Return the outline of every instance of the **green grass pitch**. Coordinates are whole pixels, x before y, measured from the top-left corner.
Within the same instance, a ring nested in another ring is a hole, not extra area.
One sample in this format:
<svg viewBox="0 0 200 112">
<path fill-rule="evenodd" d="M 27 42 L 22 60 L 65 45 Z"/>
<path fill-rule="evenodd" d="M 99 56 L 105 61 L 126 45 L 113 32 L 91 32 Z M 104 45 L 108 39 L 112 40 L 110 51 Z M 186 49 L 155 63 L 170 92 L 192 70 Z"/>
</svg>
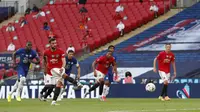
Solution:
<svg viewBox="0 0 200 112">
<path fill-rule="evenodd" d="M 200 108 L 199 103 L 200 105 L 200 99 L 184 99 L 186 100 L 180 99 L 173 99 L 170 101 L 161 101 L 157 99 L 151 99 L 153 98 L 146 99 L 142 99 L 138 98 L 136 99 L 112 98 L 108 98 L 106 102 L 102 102 L 97 99 L 65 99 L 57 103 L 61 104 L 58 106 L 51 106 L 50 103 L 52 102 L 43 102 L 36 99 L 22 100 L 22 102 L 17 102 L 16 100 L 12 100 L 12 102 L 8 103 L 7 100 L 0 100 L 0 112 L 200 112 Z"/>
</svg>

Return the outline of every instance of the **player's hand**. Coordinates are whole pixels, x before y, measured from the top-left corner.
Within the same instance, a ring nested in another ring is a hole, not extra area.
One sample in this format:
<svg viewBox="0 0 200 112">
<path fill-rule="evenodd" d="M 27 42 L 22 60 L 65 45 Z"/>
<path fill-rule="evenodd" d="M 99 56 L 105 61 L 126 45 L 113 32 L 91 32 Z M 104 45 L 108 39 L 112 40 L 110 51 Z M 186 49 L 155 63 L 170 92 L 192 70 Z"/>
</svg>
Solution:
<svg viewBox="0 0 200 112">
<path fill-rule="evenodd" d="M 175 71 L 173 77 L 172 75 L 172 79 L 173 81 L 176 77 L 176 73 Z"/>
<path fill-rule="evenodd" d="M 77 75 L 77 80 L 80 80 L 80 74 Z"/>
<path fill-rule="evenodd" d="M 95 69 L 94 73 L 94 77 L 97 77 L 97 74 Z"/>
<path fill-rule="evenodd" d="M 61 75 L 63 73 L 64 69 L 65 68 L 61 68 L 59 72 Z"/>
<path fill-rule="evenodd" d="M 157 69 L 155 68 L 152 70 L 156 73 L 157 73 Z"/>
</svg>

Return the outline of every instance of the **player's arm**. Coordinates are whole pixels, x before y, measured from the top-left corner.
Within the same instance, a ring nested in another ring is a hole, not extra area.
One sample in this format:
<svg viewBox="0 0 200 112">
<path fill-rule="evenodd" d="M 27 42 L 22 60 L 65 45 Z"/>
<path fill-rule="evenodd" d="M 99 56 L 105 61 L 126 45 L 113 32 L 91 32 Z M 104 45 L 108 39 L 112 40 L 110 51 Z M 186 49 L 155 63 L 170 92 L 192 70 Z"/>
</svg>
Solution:
<svg viewBox="0 0 200 112">
<path fill-rule="evenodd" d="M 47 71 L 47 57 L 45 51 L 43 55 L 42 66 L 44 70 L 44 74 L 46 75 Z"/>
<path fill-rule="evenodd" d="M 18 49 L 17 51 L 12 54 L 12 57 L 14 66 L 16 66 L 16 56 L 20 54 L 21 50 L 22 49 Z"/>
<path fill-rule="evenodd" d="M 97 76 L 96 69 L 95 70 L 97 63 L 96 59 L 92 64 L 92 68 L 94 73 L 95 78 Z"/>
<path fill-rule="evenodd" d="M 157 73 L 156 64 L 158 59 L 159 61 L 160 59 L 162 54 L 160 52 L 155 59 L 154 57 L 153 66 L 153 70 L 156 74 Z"/>
<path fill-rule="evenodd" d="M 80 77 L 81 69 L 79 64 L 76 65 L 78 74 L 77 73 L 77 78 L 79 81 Z"/>
<path fill-rule="evenodd" d="M 118 74 L 117 69 L 117 64 L 115 60 L 113 63 L 113 70 L 117 77 Z"/>
<path fill-rule="evenodd" d="M 173 80 L 176 76 L 176 68 L 175 59 L 174 57 L 172 61 L 172 65 L 174 72 Z"/>
<path fill-rule="evenodd" d="M 153 70 L 156 74 L 157 73 L 156 64 L 157 60 L 157 56 L 155 59 L 154 57 L 153 66 Z"/>
</svg>

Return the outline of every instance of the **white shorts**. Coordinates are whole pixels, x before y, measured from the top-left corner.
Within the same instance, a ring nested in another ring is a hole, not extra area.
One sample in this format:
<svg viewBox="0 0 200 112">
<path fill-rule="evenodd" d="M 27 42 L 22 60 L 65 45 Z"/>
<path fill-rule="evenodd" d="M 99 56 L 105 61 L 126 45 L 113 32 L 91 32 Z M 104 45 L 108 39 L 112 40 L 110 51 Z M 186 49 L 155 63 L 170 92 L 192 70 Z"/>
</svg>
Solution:
<svg viewBox="0 0 200 112">
<path fill-rule="evenodd" d="M 101 72 L 97 70 L 96 69 L 97 77 L 95 77 L 98 82 L 99 82 L 99 80 L 103 78 L 104 80 L 105 75 Z"/>
<path fill-rule="evenodd" d="M 55 85 L 56 83 L 55 77 L 51 76 L 47 74 L 48 75 L 44 75 L 44 81 L 45 85 Z"/>
<path fill-rule="evenodd" d="M 170 73 L 166 73 L 162 71 L 158 71 L 161 78 L 163 82 L 166 81 L 168 81 L 169 83 L 170 79 Z"/>
<path fill-rule="evenodd" d="M 58 81 L 62 82 L 63 86 L 64 84 L 64 79 L 61 77 L 55 77 L 55 79 L 56 85 Z"/>
<path fill-rule="evenodd" d="M 61 80 L 62 84 L 64 84 L 64 79 L 62 77 L 65 73 L 65 69 L 63 69 L 62 73 L 58 73 L 60 72 L 60 68 L 53 68 L 52 70 L 51 68 L 51 73 L 55 79 L 55 83 L 56 85 L 59 80 L 60 82 Z"/>
</svg>

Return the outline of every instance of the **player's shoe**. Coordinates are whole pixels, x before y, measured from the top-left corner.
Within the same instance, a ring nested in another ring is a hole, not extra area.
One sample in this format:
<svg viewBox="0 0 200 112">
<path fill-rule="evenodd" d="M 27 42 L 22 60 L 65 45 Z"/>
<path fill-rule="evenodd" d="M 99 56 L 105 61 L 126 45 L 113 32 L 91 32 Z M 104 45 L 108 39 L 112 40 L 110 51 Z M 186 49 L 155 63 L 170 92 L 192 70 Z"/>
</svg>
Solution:
<svg viewBox="0 0 200 112">
<path fill-rule="evenodd" d="M 78 85 L 73 87 L 74 90 L 78 90 L 82 88 L 84 86 L 79 82 L 76 84 Z"/>
<path fill-rule="evenodd" d="M 40 94 L 39 99 L 40 101 L 44 101 L 42 100 L 44 99 L 42 94 Z"/>
<path fill-rule="evenodd" d="M 21 100 L 20 96 L 17 96 L 16 99 L 17 101 L 21 102 Z"/>
<path fill-rule="evenodd" d="M 102 96 L 102 100 L 100 101 L 106 101 L 106 96 Z"/>
<path fill-rule="evenodd" d="M 99 99 L 101 101 L 103 101 L 102 96 L 100 96 Z"/>
<path fill-rule="evenodd" d="M 164 99 L 167 101 L 170 101 L 171 100 L 167 95 Z"/>
<path fill-rule="evenodd" d="M 87 92 L 84 94 L 84 98 L 88 97 L 86 96 L 89 95 L 89 92 Z"/>
<path fill-rule="evenodd" d="M 63 98 L 59 97 L 58 96 L 57 101 L 62 101 L 62 99 Z"/>
<path fill-rule="evenodd" d="M 54 106 L 61 105 L 57 103 L 56 102 L 56 101 L 52 101 L 51 105 Z"/>
<path fill-rule="evenodd" d="M 165 99 L 161 96 L 160 95 L 158 99 L 162 101 L 165 101 Z"/>
<path fill-rule="evenodd" d="M 42 97 L 40 100 L 41 101 L 48 102 L 48 100 Z"/>
<path fill-rule="evenodd" d="M 11 102 L 11 95 L 9 94 L 7 98 L 7 101 L 10 102 Z"/>
</svg>

